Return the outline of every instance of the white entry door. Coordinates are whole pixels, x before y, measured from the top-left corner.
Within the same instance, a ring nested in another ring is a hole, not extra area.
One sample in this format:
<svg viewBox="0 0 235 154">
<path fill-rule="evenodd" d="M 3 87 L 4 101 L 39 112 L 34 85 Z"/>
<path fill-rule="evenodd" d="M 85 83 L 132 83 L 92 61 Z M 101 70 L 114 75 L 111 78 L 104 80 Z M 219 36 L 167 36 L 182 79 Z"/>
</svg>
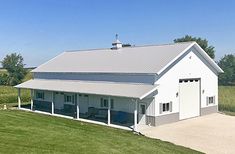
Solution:
<svg viewBox="0 0 235 154">
<path fill-rule="evenodd" d="M 181 120 L 184 119 L 195 117 L 200 115 L 200 80 L 198 79 L 185 79 L 179 81 L 179 92 L 180 110 L 180 118 Z"/>
<path fill-rule="evenodd" d="M 64 107 L 64 95 L 60 92 L 55 92 L 54 96 L 55 98 L 54 106 L 55 104 L 54 108 L 57 109 L 63 109 Z"/>
<path fill-rule="evenodd" d="M 80 113 L 84 113 L 88 112 L 89 100 L 89 99 L 88 95 L 79 95 L 79 111 Z"/>
<path fill-rule="evenodd" d="M 139 124 L 144 124 L 145 126 L 146 122 L 146 104 L 143 103 L 139 103 L 139 109 L 138 118 Z"/>
</svg>

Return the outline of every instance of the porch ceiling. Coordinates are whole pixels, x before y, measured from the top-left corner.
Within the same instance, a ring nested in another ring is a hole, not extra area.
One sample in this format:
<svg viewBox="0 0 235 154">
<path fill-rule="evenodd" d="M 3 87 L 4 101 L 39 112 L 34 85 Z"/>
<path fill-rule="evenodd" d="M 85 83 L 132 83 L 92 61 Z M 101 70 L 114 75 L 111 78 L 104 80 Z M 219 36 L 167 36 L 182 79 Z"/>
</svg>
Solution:
<svg viewBox="0 0 235 154">
<path fill-rule="evenodd" d="M 82 81 L 74 80 L 49 80 L 37 79 L 34 79 L 27 81 L 16 86 L 15 85 L 16 88 L 35 89 L 41 90 L 56 91 L 68 92 L 79 93 L 91 94 L 102 95 L 112 96 L 125 97 L 135 98 L 142 99 L 149 95 L 157 90 L 157 85 L 136 84 L 121 83 L 105 82 Z"/>
</svg>

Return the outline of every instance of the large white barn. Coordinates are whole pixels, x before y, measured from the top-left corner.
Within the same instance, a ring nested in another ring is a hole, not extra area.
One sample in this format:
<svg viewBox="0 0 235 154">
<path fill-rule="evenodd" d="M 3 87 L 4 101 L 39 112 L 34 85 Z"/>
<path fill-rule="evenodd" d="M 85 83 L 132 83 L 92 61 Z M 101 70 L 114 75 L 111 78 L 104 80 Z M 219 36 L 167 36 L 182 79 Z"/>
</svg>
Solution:
<svg viewBox="0 0 235 154">
<path fill-rule="evenodd" d="M 28 110 L 46 112 L 52 115 L 62 115 L 81 120 L 114 126 L 119 126 L 128 127 L 137 131 L 139 125 L 147 125 L 156 126 L 181 120 L 213 113 L 218 111 L 218 74 L 224 71 L 216 64 L 196 42 L 190 42 L 160 45 L 123 47 L 120 41 L 116 40 L 113 44 L 113 48 L 107 49 L 102 49 L 64 52 L 56 57 L 41 65 L 32 71 L 34 78 L 16 86 L 19 91 L 19 95 L 18 100 L 20 109 L 22 109 L 21 103 L 20 88 L 31 89 L 31 105 Z"/>
</svg>

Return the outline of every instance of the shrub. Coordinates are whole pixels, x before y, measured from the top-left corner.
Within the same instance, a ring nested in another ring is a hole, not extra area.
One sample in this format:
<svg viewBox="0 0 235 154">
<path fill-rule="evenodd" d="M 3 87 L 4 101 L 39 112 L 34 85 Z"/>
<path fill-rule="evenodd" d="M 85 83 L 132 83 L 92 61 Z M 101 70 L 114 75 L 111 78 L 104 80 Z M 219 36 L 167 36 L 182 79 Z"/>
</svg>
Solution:
<svg viewBox="0 0 235 154">
<path fill-rule="evenodd" d="M 6 73 L 2 73 L 4 74 L 0 74 L 0 85 L 6 85 L 7 84 L 8 76 Z"/>
<path fill-rule="evenodd" d="M 15 103 L 19 100 L 17 100 L 18 93 L 16 88 L 9 86 L 0 86 L 0 104 Z M 22 102 L 29 102 L 30 100 L 30 92 L 31 91 L 27 90 L 22 89 L 21 92 L 21 98 Z"/>
</svg>

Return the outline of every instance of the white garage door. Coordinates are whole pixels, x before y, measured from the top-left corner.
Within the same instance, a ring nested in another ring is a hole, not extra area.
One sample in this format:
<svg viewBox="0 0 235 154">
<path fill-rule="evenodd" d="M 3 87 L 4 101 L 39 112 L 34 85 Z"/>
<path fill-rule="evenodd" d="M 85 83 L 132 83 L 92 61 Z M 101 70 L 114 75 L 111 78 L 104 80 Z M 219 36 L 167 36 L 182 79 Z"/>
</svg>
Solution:
<svg viewBox="0 0 235 154">
<path fill-rule="evenodd" d="M 179 81 L 179 92 L 180 110 L 180 120 L 194 117 L 199 116 L 200 112 L 200 80 L 196 79 L 185 79 Z"/>
</svg>

